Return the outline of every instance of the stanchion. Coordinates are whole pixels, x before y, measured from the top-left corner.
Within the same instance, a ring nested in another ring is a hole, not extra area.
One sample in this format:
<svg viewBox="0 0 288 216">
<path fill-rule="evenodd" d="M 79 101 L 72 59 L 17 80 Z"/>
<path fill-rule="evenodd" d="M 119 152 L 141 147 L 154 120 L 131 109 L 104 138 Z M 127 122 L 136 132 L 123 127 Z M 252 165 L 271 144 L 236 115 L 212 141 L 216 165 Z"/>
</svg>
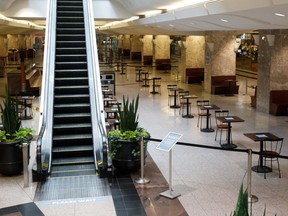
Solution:
<svg viewBox="0 0 288 216">
<path fill-rule="evenodd" d="M 23 169 L 24 183 L 24 187 L 28 187 L 30 186 L 29 177 L 28 167 L 29 163 L 28 146 L 28 144 L 27 143 L 23 143 L 22 154 L 23 152 Z"/>
<path fill-rule="evenodd" d="M 140 148 L 141 154 L 141 176 L 137 179 L 134 181 L 138 184 L 145 184 L 150 182 L 150 180 L 144 177 L 144 157 L 145 159 L 144 150 L 144 141 L 142 136 L 141 141 L 141 147 L 140 145 L 141 150 Z"/>
<path fill-rule="evenodd" d="M 254 195 L 251 194 L 251 190 L 252 174 L 252 168 L 251 170 L 252 164 L 252 151 L 250 148 L 248 151 L 248 162 L 247 179 L 247 184 L 248 200 L 251 204 L 252 203 L 258 202 L 258 197 Z"/>
</svg>

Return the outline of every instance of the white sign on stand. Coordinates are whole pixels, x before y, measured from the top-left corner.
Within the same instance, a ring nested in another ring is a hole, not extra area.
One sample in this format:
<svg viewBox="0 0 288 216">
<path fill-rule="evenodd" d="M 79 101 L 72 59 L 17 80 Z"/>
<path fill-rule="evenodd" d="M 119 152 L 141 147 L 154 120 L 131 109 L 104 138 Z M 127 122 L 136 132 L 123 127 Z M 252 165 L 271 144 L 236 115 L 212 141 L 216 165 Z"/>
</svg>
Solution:
<svg viewBox="0 0 288 216">
<path fill-rule="evenodd" d="M 156 148 L 156 149 L 164 151 L 169 152 L 169 190 L 160 193 L 161 196 L 164 196 L 168 198 L 173 199 L 179 196 L 180 196 L 180 194 L 173 191 L 172 188 L 172 149 L 174 145 L 179 141 L 182 136 L 182 134 L 177 133 L 173 132 L 169 132 L 166 136 L 160 143 Z"/>
</svg>

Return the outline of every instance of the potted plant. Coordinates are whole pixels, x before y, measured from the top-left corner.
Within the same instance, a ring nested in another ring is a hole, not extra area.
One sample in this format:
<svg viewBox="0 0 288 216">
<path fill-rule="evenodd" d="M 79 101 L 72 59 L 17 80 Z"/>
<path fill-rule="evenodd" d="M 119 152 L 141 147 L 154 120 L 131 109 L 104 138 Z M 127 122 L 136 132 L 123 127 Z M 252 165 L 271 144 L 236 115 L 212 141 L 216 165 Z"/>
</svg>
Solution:
<svg viewBox="0 0 288 216">
<path fill-rule="evenodd" d="M 141 163 L 141 147 L 141 139 L 149 137 L 150 135 L 145 129 L 138 126 L 138 117 L 139 94 L 137 97 L 132 99 L 131 101 L 123 96 L 123 107 L 118 106 L 119 125 L 119 129 L 110 131 L 108 133 L 109 155 L 111 157 L 113 166 L 117 169 L 124 171 L 136 171 L 140 169 Z M 144 141 L 145 151 L 147 146 L 147 141 L 148 140 Z"/>
<path fill-rule="evenodd" d="M 9 176 L 18 174 L 23 171 L 23 161 L 22 144 L 25 143 L 29 144 L 32 138 L 33 129 L 29 128 L 25 128 L 21 127 L 21 119 L 19 118 L 17 97 L 15 101 L 10 95 L 8 88 L 6 88 L 6 95 L 2 105 L 0 105 L 1 117 L 3 128 L 0 132 L 0 173 L 3 175 L 7 175 Z"/>
</svg>

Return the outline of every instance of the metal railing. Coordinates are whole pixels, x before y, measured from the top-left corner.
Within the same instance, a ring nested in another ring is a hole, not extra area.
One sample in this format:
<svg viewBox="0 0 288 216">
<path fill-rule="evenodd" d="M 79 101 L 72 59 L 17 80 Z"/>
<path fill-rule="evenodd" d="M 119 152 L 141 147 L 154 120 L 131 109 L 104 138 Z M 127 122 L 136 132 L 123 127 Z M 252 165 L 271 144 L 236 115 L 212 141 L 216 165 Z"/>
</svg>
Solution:
<svg viewBox="0 0 288 216">
<path fill-rule="evenodd" d="M 92 0 L 83 0 L 83 8 L 85 20 L 84 24 L 85 24 L 86 49 L 87 59 L 87 63 L 89 78 L 90 105 L 91 109 L 92 120 L 94 152 L 95 162 L 96 169 L 99 170 L 98 163 L 96 162 L 101 161 L 102 166 L 102 170 L 107 170 L 107 139 L 105 123 L 104 108 L 102 94 L 100 73 L 97 48 L 96 43 L 96 38 L 94 22 L 93 7 Z"/>
<path fill-rule="evenodd" d="M 37 173 L 38 176 L 43 176 L 43 171 L 49 174 L 49 170 L 51 161 L 52 137 L 53 115 L 53 105 L 54 97 L 53 99 L 54 85 L 55 58 L 56 40 L 56 16 L 57 0 L 49 0 L 47 8 L 45 39 L 44 58 L 43 65 L 43 69 L 41 89 L 40 114 L 39 121 L 39 127 L 36 151 Z"/>
<path fill-rule="evenodd" d="M 252 151 L 252 149 L 226 149 L 221 147 L 204 145 L 202 144 L 198 144 L 182 142 L 177 142 L 176 145 L 186 146 L 200 148 L 216 150 L 224 151 L 239 152 L 243 153 L 247 153 L 248 157 L 247 155 L 247 188 L 248 198 L 250 203 L 255 202 L 259 199 L 255 196 L 251 194 L 252 182 L 252 154 L 259 155 L 260 155 L 260 152 L 258 151 Z M 161 142 L 162 141 L 161 139 L 149 138 L 144 138 L 144 140 L 157 142 Z M 279 158 L 286 159 L 288 159 L 288 156 L 280 155 L 279 154 Z M 142 169 L 141 172 L 143 172 Z"/>
</svg>

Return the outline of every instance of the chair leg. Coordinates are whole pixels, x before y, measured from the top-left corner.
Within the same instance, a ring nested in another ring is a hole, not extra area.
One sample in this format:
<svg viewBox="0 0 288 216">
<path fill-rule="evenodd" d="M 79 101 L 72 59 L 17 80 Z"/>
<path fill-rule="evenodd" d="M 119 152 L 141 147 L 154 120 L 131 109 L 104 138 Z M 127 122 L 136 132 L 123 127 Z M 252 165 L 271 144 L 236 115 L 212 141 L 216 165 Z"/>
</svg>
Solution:
<svg viewBox="0 0 288 216">
<path fill-rule="evenodd" d="M 222 129 L 220 129 L 220 144 L 221 146 L 222 136 Z"/>
<path fill-rule="evenodd" d="M 278 166 L 279 178 L 281 178 L 280 166 L 278 158 L 277 159 Z"/>
<path fill-rule="evenodd" d="M 264 165 L 266 168 L 266 158 L 264 158 Z M 264 179 L 266 179 L 266 172 L 264 170 Z"/>
</svg>

